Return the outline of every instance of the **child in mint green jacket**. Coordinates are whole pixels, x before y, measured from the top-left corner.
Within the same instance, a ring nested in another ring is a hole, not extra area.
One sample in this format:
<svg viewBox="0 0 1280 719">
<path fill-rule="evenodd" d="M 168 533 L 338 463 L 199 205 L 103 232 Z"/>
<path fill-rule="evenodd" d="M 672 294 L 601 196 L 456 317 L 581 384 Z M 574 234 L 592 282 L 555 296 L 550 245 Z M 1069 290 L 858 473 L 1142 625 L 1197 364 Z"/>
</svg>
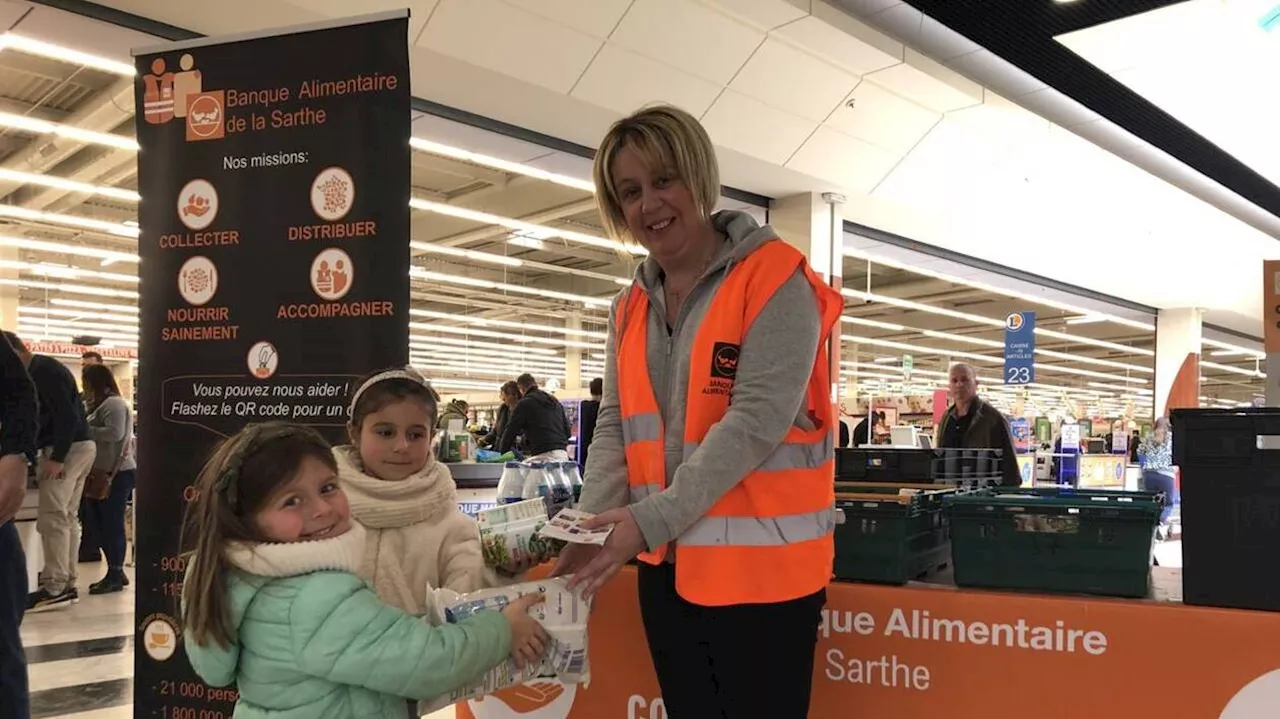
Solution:
<svg viewBox="0 0 1280 719">
<path fill-rule="evenodd" d="M 223 444 L 207 463 L 197 483 L 198 497 L 189 508 L 187 533 L 195 533 L 184 588 L 184 645 L 192 667 L 211 686 L 239 685 L 235 719 L 366 719 L 407 717 L 409 699 L 429 699 L 470 683 L 509 656 L 521 663 L 538 660 L 549 637 L 527 611 L 535 597 L 522 598 L 502 612 L 483 613 L 458 624 L 435 627 L 379 600 L 375 592 L 355 575 L 363 555 L 364 531 L 351 518 L 329 445 L 313 429 L 281 423 L 250 426 Z"/>
</svg>

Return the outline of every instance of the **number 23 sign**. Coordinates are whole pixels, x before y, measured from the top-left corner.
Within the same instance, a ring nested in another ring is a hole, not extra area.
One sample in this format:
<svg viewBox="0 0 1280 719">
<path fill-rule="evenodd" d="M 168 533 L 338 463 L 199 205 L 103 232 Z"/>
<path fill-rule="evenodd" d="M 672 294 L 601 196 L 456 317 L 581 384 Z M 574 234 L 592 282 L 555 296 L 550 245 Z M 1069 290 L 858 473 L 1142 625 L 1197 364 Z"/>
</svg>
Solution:
<svg viewBox="0 0 1280 719">
<path fill-rule="evenodd" d="M 1035 333 L 1036 313 L 1031 311 L 1010 313 L 1005 321 L 1004 364 L 1004 383 L 1008 385 L 1021 385 L 1035 382 Z"/>
</svg>

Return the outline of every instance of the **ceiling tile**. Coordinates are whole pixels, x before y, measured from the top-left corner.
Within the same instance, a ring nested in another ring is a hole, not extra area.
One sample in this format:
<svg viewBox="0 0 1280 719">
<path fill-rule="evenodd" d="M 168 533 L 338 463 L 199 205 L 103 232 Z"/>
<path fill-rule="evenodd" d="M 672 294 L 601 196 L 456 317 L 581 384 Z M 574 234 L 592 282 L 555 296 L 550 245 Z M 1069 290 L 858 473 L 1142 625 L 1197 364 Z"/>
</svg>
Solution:
<svg viewBox="0 0 1280 719">
<path fill-rule="evenodd" d="M 158 41 L 156 37 L 115 25 L 99 22 L 83 16 L 45 6 L 33 6 L 29 3 L 4 2 L 0 7 L 0 22 L 3 28 L 12 29 L 17 33 L 31 38 L 74 48 L 80 51 L 123 62 L 132 62 L 130 55 L 132 48 L 154 46 Z"/>
<path fill-rule="evenodd" d="M 585 70 L 601 45 L 601 41 L 543 18 L 494 0 L 441 0 L 417 45 L 566 94 Z"/>
<path fill-rule="evenodd" d="M 609 39 L 633 51 L 721 85 L 727 85 L 764 39 L 762 32 L 711 8 L 685 0 L 643 0 L 635 3 Z"/>
<path fill-rule="evenodd" d="M 359 9 L 360 14 L 399 10 L 408 8 L 410 12 L 410 23 L 409 38 L 410 44 L 415 41 L 440 0 L 360 0 Z M 353 12 L 351 0 L 288 0 L 287 4 L 331 18 L 341 18 L 351 16 Z"/>
<path fill-rule="evenodd" d="M 673 104 L 699 117 L 705 113 L 722 89 L 720 86 L 637 54 L 608 42 L 575 87 L 571 96 L 626 115 L 648 104 L 662 102 Z"/>
<path fill-rule="evenodd" d="M 941 115 L 903 98 L 871 82 L 862 82 L 852 93 L 848 101 L 842 104 L 826 122 L 827 126 L 848 135 L 890 151 L 905 151 L 910 149 L 941 119 Z"/>
<path fill-rule="evenodd" d="M 598 38 L 607 38 L 622 18 L 633 0 L 505 0 L 505 2 L 570 28 Z"/>
<path fill-rule="evenodd" d="M 732 90 L 725 90 L 701 120 L 715 143 L 776 164 L 783 164 L 802 144 L 818 124 L 774 108 Z"/>
<path fill-rule="evenodd" d="M 860 194 L 867 194 L 893 169 L 900 156 L 826 127 L 821 127 L 808 139 L 786 166 L 791 169 L 820 177 L 839 184 L 841 188 Z"/>
<path fill-rule="evenodd" d="M 839 11 L 831 10 L 823 16 L 811 16 L 799 20 L 775 31 L 774 35 L 781 37 L 813 54 L 819 56 L 856 75 L 861 75 L 899 63 L 901 59 L 901 47 L 884 36 L 849 17 L 830 15 Z M 824 5 L 816 5 L 815 9 L 828 7 Z"/>
<path fill-rule="evenodd" d="M 967 79 L 907 47 L 906 52 L 907 62 L 869 74 L 866 78 L 902 96 L 937 112 L 947 112 L 981 103 L 983 96 L 983 87 Z"/>
<path fill-rule="evenodd" d="M 788 43 L 771 36 L 756 52 L 733 80 L 729 87 L 772 106 L 783 109 L 815 122 L 823 122 L 857 84 L 857 77 L 826 62 L 793 47 Z"/>
<path fill-rule="evenodd" d="M 797 20 L 809 14 L 807 10 L 808 2 L 799 0 L 700 0 L 704 3 L 734 16 L 760 29 L 767 31 Z"/>
<path fill-rule="evenodd" d="M 947 65 L 963 75 L 981 82 L 991 90 L 1008 97 L 1014 98 L 1046 88 L 1046 84 L 1000 57 L 984 49 L 975 52 L 955 57 L 948 61 Z"/>
</svg>

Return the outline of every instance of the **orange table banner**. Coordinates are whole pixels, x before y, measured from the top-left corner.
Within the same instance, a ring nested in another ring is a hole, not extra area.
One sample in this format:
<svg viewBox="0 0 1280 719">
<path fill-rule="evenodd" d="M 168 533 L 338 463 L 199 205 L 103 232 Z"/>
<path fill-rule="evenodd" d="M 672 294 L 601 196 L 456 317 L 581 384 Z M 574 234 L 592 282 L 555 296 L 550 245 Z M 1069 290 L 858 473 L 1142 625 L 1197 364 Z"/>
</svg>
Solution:
<svg viewBox="0 0 1280 719">
<path fill-rule="evenodd" d="M 1158 716 L 1182 719 L 1268 719 L 1280 715 L 1280 614 L 1200 608 L 1168 603 L 984 592 L 914 585 L 907 588 L 835 583 L 830 589 L 817 651 L 811 718 L 830 719 L 849 717 L 932 719 L 942 715 L 996 719 L 1135 719 Z M 590 620 L 591 683 L 569 687 L 553 681 L 522 686 L 458 706 L 458 719 L 666 719 L 639 618 L 635 571 L 628 567 L 599 595 Z"/>
</svg>

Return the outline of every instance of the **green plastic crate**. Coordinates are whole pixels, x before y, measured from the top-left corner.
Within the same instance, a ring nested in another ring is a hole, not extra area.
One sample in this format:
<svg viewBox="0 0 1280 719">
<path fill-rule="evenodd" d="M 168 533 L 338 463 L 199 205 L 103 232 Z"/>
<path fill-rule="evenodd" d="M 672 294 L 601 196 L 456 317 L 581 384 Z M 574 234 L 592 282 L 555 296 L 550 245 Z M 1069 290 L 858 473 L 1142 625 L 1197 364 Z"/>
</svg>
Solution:
<svg viewBox="0 0 1280 719">
<path fill-rule="evenodd" d="M 843 521 L 836 526 L 834 573 L 836 580 L 902 584 L 946 566 L 950 557 L 950 537 L 942 499 L 957 494 L 957 489 L 925 484 L 890 484 L 870 482 L 836 482 L 836 506 L 843 514 Z"/>
<path fill-rule="evenodd" d="M 1066 488 L 1032 488 L 1026 489 L 992 490 L 951 497 L 945 501 L 951 524 L 955 584 L 966 587 L 1028 590 L 1126 597 L 1147 597 L 1150 587 L 1150 570 L 1160 509 L 1160 494 L 1147 492 L 1093 491 Z"/>
</svg>

